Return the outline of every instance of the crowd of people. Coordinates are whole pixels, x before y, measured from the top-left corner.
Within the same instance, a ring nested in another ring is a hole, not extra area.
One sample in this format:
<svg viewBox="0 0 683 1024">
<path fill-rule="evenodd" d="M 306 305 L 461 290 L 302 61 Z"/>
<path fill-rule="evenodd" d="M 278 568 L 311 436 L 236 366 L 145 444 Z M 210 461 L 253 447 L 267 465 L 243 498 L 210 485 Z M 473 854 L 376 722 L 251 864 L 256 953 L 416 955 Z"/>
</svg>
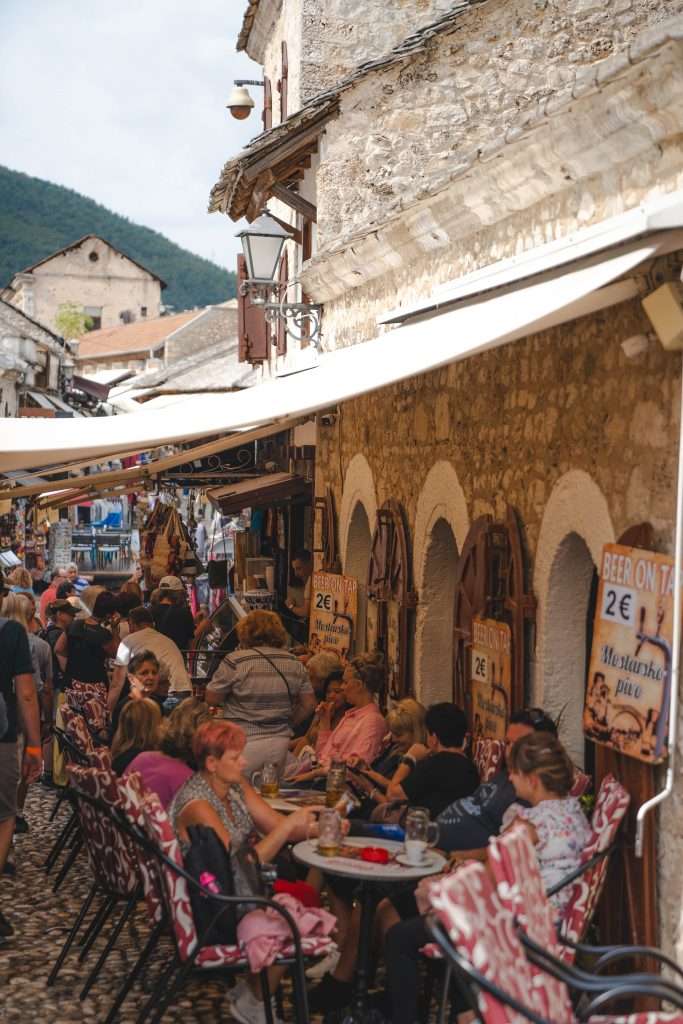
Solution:
<svg viewBox="0 0 683 1024">
<path fill-rule="evenodd" d="M 312 871 L 305 876 L 282 854 L 289 844 L 314 835 L 328 774 L 343 765 L 351 798 L 344 803 L 345 829 L 355 830 L 370 822 L 401 823 L 408 808 L 423 807 L 438 828 L 438 845 L 454 870 L 463 859 L 485 859 L 488 840 L 517 820 L 524 820 L 535 845 L 541 874 L 549 887 L 577 865 L 589 833 L 582 807 L 571 794 L 574 767 L 558 738 L 556 724 L 538 707 L 512 713 L 507 728 L 504 762 L 493 778 L 482 782 L 470 754 L 467 715 L 453 703 L 422 704 L 408 697 L 386 710 L 380 705 L 385 676 L 381 657 L 376 652 L 359 653 L 343 664 L 334 653 L 294 648 L 277 613 L 253 610 L 237 623 L 238 647 L 223 658 L 201 696 L 194 695 L 186 656 L 204 623 L 192 620 L 181 579 L 165 576 L 147 606 L 134 579 L 115 594 L 80 578 L 75 566 L 57 571 L 37 603 L 28 573 L 19 569 L 0 584 L 3 596 L 0 618 L 0 872 L 20 870 L 9 858 L 13 835 L 31 828 L 23 812 L 27 787 L 41 779 L 46 786 L 67 783 L 62 757 L 51 735 L 70 687 L 76 682 L 98 684 L 107 692 L 108 735 L 97 739 L 110 745 L 113 769 L 120 776 L 138 772 L 145 788 L 157 795 L 186 851 L 194 824 L 211 828 L 227 851 L 238 896 L 253 894 L 253 882 L 241 855 L 247 846 L 261 863 L 275 862 L 289 881 L 306 882 L 336 917 L 338 951 L 313 971 L 319 982 L 308 997 L 313 1012 L 337 1011 L 350 1003 L 358 947 L 359 913 L 353 902 L 353 887 L 342 879 Z M 382 1012 L 397 1024 L 416 1024 L 419 952 L 428 940 L 424 916 L 429 906 L 429 883 L 395 885 L 377 909 L 377 954 L 384 959 L 387 983 Z M 277 813 L 251 782 L 267 763 L 294 785 L 320 792 L 320 807 L 313 802 L 289 815 Z M 255 1024 L 267 1018 L 255 975 L 233 989 L 231 1011 L 235 1019 Z M 0 910 L 0 944 L 13 935 L 13 923 Z M 278 985 L 280 974 L 271 969 L 271 989 Z"/>
</svg>

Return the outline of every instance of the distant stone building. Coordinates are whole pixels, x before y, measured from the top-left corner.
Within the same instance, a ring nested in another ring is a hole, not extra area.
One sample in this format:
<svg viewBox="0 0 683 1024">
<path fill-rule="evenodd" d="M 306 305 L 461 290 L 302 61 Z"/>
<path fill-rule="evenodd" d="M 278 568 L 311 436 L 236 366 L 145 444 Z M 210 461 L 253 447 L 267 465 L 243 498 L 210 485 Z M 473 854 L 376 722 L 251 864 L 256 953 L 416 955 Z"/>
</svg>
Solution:
<svg viewBox="0 0 683 1024">
<path fill-rule="evenodd" d="M 81 308 L 92 320 L 94 329 L 111 327 L 137 320 L 158 317 L 161 311 L 161 290 L 167 286 L 158 276 L 97 235 L 87 235 L 15 274 L 8 286 L 0 293 L 1 297 L 27 314 L 54 328 L 60 307 L 70 302 Z"/>
<path fill-rule="evenodd" d="M 194 355 L 209 347 L 223 342 L 227 345 L 236 335 L 237 307 L 235 301 L 222 305 L 187 311 L 171 316 L 157 318 L 88 332 L 80 339 L 75 357 L 77 375 L 86 377 L 104 370 L 131 370 L 137 372 L 173 364 L 190 355 Z"/>
</svg>

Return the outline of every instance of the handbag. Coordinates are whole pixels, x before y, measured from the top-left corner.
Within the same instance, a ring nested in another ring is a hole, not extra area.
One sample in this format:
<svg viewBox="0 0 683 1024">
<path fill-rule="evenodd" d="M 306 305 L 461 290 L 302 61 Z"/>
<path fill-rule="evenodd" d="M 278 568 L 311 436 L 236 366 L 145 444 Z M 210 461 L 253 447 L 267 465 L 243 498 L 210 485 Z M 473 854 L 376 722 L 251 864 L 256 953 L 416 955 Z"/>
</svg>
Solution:
<svg viewBox="0 0 683 1024">
<path fill-rule="evenodd" d="M 212 556 L 214 551 L 216 528 L 213 521 L 211 532 L 211 545 L 208 555 L 207 570 L 209 586 L 210 589 L 226 589 L 228 584 L 228 559 L 213 559 Z"/>
<path fill-rule="evenodd" d="M 187 828 L 190 846 L 184 857 L 185 870 L 204 887 L 218 895 L 235 896 L 234 880 L 230 855 L 212 827 L 200 825 L 192 825 Z M 220 904 L 208 897 L 200 890 L 191 885 L 190 897 L 196 930 L 203 945 L 235 944 L 237 929 L 237 904 L 228 904 L 216 919 Z"/>
</svg>

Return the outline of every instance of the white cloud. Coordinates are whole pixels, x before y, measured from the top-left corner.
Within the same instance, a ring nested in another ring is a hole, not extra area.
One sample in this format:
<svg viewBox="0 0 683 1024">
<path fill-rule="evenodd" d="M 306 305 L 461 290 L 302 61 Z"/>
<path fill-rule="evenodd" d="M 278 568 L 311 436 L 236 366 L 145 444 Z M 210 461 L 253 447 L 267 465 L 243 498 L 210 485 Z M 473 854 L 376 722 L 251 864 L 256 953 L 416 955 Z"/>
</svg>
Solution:
<svg viewBox="0 0 683 1024">
<path fill-rule="evenodd" d="M 238 246 L 234 239 L 235 225 L 223 215 L 206 213 L 209 192 L 224 162 L 260 131 L 260 121 L 255 112 L 247 122 L 235 122 L 224 107 L 234 77 L 260 78 L 260 70 L 234 48 L 246 0 L 31 0 L 4 0 L 0 69 L 0 136 L 3 140 L 2 162 L 15 169 L 73 188 L 134 221 L 159 230 L 174 241 L 231 269 Z"/>
</svg>

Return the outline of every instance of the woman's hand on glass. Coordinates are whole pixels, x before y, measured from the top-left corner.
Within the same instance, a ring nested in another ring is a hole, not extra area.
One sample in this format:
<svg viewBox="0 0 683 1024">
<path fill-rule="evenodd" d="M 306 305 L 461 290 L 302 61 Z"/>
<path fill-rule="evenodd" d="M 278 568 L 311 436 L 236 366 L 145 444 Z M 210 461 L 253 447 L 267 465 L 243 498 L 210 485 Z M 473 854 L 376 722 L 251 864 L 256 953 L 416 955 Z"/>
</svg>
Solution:
<svg viewBox="0 0 683 1024">
<path fill-rule="evenodd" d="M 317 836 L 317 823 L 319 811 L 323 809 L 322 803 L 320 806 L 309 806 L 298 809 L 287 818 L 289 840 L 296 842 L 312 837 Z"/>
</svg>

